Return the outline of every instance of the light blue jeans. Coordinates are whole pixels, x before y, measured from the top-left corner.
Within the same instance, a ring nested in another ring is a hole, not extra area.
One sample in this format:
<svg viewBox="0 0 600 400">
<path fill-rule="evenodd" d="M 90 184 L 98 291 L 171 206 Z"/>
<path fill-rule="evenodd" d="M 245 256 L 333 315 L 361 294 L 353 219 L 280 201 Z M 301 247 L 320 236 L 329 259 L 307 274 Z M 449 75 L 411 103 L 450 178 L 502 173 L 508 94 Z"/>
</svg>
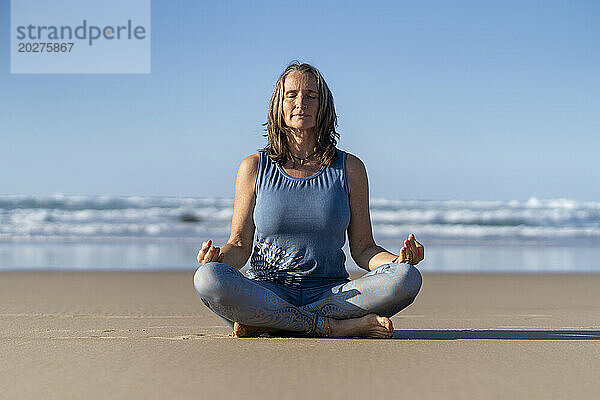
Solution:
<svg viewBox="0 0 600 400">
<path fill-rule="evenodd" d="M 393 263 L 385 264 L 354 280 L 343 280 L 327 283 L 321 286 L 306 288 L 292 288 L 267 281 L 250 280 L 236 269 L 226 264 L 215 262 L 210 262 L 199 267 L 194 276 L 194 286 L 204 304 L 223 319 L 233 329 L 233 321 L 247 325 L 274 328 L 320 336 L 325 328 L 325 317 L 340 319 L 358 318 L 372 313 L 387 317 L 394 315 L 412 303 L 420 290 L 422 282 L 421 274 L 415 267 L 407 264 Z"/>
</svg>

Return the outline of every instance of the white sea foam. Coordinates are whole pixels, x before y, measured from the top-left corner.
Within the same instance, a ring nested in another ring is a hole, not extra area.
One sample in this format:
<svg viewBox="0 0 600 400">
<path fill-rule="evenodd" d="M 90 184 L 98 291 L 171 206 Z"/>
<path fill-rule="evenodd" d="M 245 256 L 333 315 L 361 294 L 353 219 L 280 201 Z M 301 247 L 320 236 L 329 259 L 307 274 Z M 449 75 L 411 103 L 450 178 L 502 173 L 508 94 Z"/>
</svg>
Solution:
<svg viewBox="0 0 600 400">
<path fill-rule="evenodd" d="M 228 235 L 233 211 L 233 198 L 122 197 L 101 196 L 0 196 L 0 241 L 28 240 L 104 239 L 109 238 L 150 239 L 186 238 L 210 235 Z M 421 200 L 371 199 L 371 217 L 375 234 L 379 236 L 401 237 L 410 232 L 416 232 L 421 237 L 453 240 L 457 238 L 476 240 L 483 239 L 524 238 L 534 240 L 600 240 L 600 202 L 582 202 L 570 199 L 540 199 L 533 197 L 525 201 L 471 201 L 457 200 L 439 201 Z"/>
</svg>

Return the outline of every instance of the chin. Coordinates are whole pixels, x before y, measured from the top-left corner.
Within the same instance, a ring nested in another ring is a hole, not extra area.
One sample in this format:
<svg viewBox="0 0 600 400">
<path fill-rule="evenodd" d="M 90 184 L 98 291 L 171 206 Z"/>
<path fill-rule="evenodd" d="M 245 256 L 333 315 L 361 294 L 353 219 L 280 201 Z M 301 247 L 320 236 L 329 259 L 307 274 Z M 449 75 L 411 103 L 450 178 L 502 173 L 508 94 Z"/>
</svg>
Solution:
<svg viewBox="0 0 600 400">
<path fill-rule="evenodd" d="M 311 123 L 307 123 L 305 124 L 299 123 L 301 124 L 295 123 L 297 124 L 289 124 L 288 127 L 295 129 L 303 130 L 307 130 L 315 128 L 315 124 Z"/>
</svg>

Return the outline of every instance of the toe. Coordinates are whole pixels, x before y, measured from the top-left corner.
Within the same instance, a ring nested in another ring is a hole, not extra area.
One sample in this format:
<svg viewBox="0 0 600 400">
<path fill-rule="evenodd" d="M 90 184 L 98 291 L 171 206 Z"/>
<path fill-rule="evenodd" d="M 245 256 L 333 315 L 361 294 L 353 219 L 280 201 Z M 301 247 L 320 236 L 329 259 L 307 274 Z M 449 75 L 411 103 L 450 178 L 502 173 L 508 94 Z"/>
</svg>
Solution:
<svg viewBox="0 0 600 400">
<path fill-rule="evenodd" d="M 246 335 L 246 330 L 245 326 L 240 324 L 237 322 L 235 322 L 234 325 L 234 329 L 233 333 L 235 337 L 242 337 Z"/>
<path fill-rule="evenodd" d="M 376 332 L 375 337 L 380 338 L 389 338 L 390 336 L 390 335 L 389 331 L 385 330 L 380 330 Z"/>
</svg>

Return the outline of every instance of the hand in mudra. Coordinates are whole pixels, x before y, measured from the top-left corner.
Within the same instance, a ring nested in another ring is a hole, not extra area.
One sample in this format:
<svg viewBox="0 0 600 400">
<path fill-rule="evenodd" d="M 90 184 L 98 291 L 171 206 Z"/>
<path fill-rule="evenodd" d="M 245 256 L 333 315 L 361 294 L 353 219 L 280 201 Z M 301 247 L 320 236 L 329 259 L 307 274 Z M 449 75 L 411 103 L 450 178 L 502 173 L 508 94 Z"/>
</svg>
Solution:
<svg viewBox="0 0 600 400">
<path fill-rule="evenodd" d="M 213 240 L 209 240 L 202 243 L 202 247 L 199 251 L 197 258 L 198 262 L 203 265 L 209 262 L 222 262 L 224 254 L 220 254 L 220 247 L 211 246 Z"/>
<path fill-rule="evenodd" d="M 415 238 L 414 234 L 411 233 L 408 237 L 408 239 L 404 241 L 404 245 L 401 250 L 400 254 L 394 262 L 404 263 L 412 265 L 416 265 L 417 264 L 424 259 L 424 248 Z"/>
</svg>

